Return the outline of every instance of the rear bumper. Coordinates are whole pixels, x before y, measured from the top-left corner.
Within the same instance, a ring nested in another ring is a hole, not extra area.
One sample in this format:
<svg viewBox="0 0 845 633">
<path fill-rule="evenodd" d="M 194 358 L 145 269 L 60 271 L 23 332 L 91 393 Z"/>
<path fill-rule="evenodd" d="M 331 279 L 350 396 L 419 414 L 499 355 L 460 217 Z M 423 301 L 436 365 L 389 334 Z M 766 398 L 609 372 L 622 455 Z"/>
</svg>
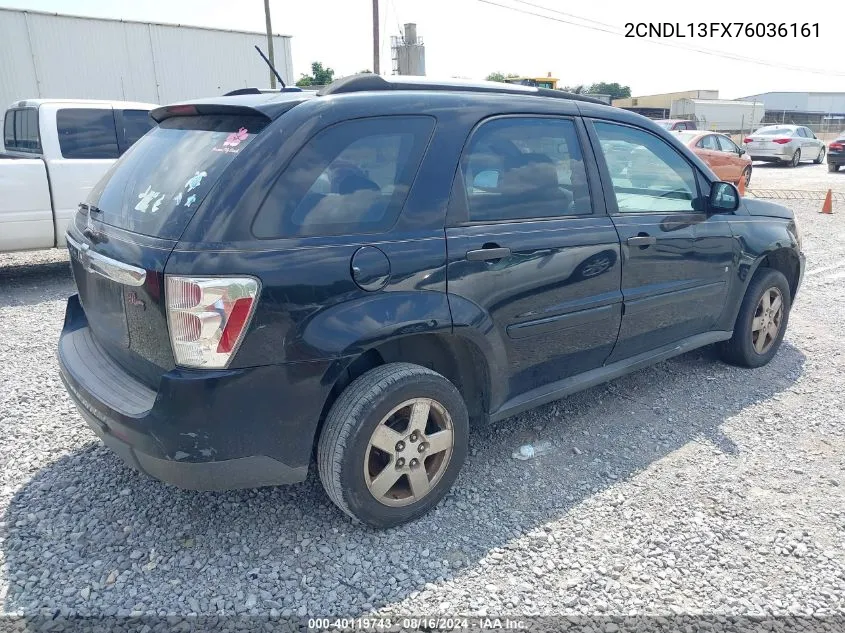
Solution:
<svg viewBox="0 0 845 633">
<path fill-rule="evenodd" d="M 329 388 L 321 385 L 327 367 L 325 363 L 297 363 L 232 370 L 173 370 L 162 375 L 157 391 L 148 388 L 118 366 L 92 336 L 76 294 L 69 299 L 64 328 L 59 341 L 58 357 L 62 380 L 83 418 L 100 438 L 130 466 L 157 479 L 190 490 L 220 490 L 295 483 L 306 477 L 318 420 Z"/>
<path fill-rule="evenodd" d="M 845 153 L 833 153 L 828 152 L 827 157 L 827 163 L 837 165 L 845 165 Z"/>
<path fill-rule="evenodd" d="M 785 145 L 774 149 L 747 149 L 747 153 L 751 157 L 752 161 L 775 162 L 787 162 L 791 160 L 794 153 L 793 149 L 787 145 Z"/>
</svg>

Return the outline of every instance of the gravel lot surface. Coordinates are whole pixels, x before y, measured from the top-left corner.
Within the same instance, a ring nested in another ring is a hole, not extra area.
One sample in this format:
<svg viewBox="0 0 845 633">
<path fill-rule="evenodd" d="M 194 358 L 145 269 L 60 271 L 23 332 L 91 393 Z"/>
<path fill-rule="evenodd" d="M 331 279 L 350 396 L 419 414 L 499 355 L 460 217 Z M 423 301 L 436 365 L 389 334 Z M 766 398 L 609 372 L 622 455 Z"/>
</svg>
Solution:
<svg viewBox="0 0 845 633">
<path fill-rule="evenodd" d="M 805 615 L 845 617 L 845 421 L 842 377 L 845 366 L 845 207 L 832 216 L 818 215 L 819 202 L 795 202 L 809 264 L 782 349 L 770 365 L 754 371 L 725 366 L 708 347 L 487 428 L 473 429 L 470 456 L 455 489 L 435 511 L 412 525 L 380 533 L 350 523 L 328 500 L 313 472 L 306 483 L 290 487 L 226 493 L 184 492 L 135 474 L 99 443 L 77 415 L 57 376 L 55 350 L 66 298 L 73 290 L 65 252 L 0 255 L 0 614 L 175 615 L 225 613 L 307 616 L 381 614 L 642 614 Z M 803 166 L 797 170 L 761 167 L 756 173 L 757 186 L 767 177 L 783 188 L 822 188 L 795 181 L 845 181 L 845 176 Z M 510 457 L 519 444 L 536 439 L 551 442 L 551 451 L 526 462 Z"/>
<path fill-rule="evenodd" d="M 841 168 L 837 173 L 829 173 L 827 163 L 816 165 L 810 162 L 803 162 L 796 168 L 787 167 L 776 164 L 758 162 L 753 164 L 751 184 L 751 189 L 780 189 L 818 191 L 826 191 L 831 188 L 834 192 L 845 192 L 845 168 Z"/>
</svg>

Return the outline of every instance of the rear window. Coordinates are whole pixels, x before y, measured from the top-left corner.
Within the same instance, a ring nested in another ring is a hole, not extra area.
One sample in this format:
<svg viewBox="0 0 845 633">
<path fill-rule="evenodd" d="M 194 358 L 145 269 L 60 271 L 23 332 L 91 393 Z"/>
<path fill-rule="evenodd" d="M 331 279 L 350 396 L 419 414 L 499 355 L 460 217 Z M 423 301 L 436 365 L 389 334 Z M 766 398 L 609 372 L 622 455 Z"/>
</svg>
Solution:
<svg viewBox="0 0 845 633">
<path fill-rule="evenodd" d="M 38 111 L 35 107 L 11 109 L 6 112 L 4 122 L 4 145 L 6 150 L 35 153 L 40 153 L 41 149 L 38 126 Z"/>
<path fill-rule="evenodd" d="M 119 157 L 119 152 L 116 131 L 112 109 L 74 108 L 70 109 L 59 109 L 56 114 L 57 128 L 61 154 L 64 158 L 83 159 L 113 159 Z"/>
<path fill-rule="evenodd" d="M 676 137 L 678 137 L 682 142 L 686 144 L 699 135 L 699 132 L 695 131 L 675 131 L 674 133 Z"/>
<path fill-rule="evenodd" d="M 225 169 L 267 123 L 265 118 L 225 115 L 201 115 L 167 119 L 131 147 L 115 164 L 92 191 L 88 201 L 100 209 L 103 222 L 138 233 L 176 240 L 181 234 L 206 195 Z"/>
<path fill-rule="evenodd" d="M 655 121 L 656 124 L 661 127 L 667 130 L 671 129 L 673 125 L 673 122 L 669 121 Z"/>
<path fill-rule="evenodd" d="M 754 135 L 773 136 L 791 136 L 794 132 L 794 130 L 787 128 L 763 128 L 754 133 Z"/>
<path fill-rule="evenodd" d="M 253 234 L 259 238 L 370 233 L 388 229 L 396 220 L 407 196 L 434 126 L 434 119 L 424 116 L 396 116 L 352 120 L 331 126 L 315 135 L 294 157 L 271 189 L 253 224 Z"/>
</svg>

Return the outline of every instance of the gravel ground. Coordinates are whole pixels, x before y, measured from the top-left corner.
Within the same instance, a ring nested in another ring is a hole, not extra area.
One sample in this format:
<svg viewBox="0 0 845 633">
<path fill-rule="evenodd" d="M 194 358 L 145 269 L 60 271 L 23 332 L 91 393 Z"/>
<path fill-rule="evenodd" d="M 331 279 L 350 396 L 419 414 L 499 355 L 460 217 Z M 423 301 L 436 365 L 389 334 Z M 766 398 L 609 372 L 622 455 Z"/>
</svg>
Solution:
<svg viewBox="0 0 845 633">
<path fill-rule="evenodd" d="M 832 216 L 819 215 L 816 201 L 792 203 L 803 231 L 808 267 L 783 346 L 771 365 L 754 371 L 725 366 L 708 347 L 487 428 L 472 430 L 471 454 L 455 489 L 434 512 L 411 525 L 380 533 L 352 524 L 329 502 L 313 472 L 306 482 L 292 487 L 223 493 L 188 493 L 145 478 L 128 469 L 97 441 L 75 412 L 57 377 L 55 350 L 71 280 L 64 252 L 0 255 L 0 614 L 174 615 L 225 613 L 314 616 L 367 614 L 665 614 L 845 616 L 845 398 L 840 383 L 845 361 L 845 305 L 839 299 L 845 278 L 845 208 Z M 552 451 L 528 461 L 515 461 L 510 455 L 524 440 L 550 441 Z M 737 630 L 728 618 L 713 630 Z M 795 170 L 770 170 L 793 179 Z"/>
<path fill-rule="evenodd" d="M 751 189 L 779 189 L 817 191 L 824 191 L 831 189 L 835 192 L 845 192 L 845 168 L 841 168 L 837 173 L 829 173 L 827 163 L 816 165 L 810 162 L 802 163 L 796 168 L 788 167 L 776 164 L 757 162 L 753 164 Z"/>
</svg>

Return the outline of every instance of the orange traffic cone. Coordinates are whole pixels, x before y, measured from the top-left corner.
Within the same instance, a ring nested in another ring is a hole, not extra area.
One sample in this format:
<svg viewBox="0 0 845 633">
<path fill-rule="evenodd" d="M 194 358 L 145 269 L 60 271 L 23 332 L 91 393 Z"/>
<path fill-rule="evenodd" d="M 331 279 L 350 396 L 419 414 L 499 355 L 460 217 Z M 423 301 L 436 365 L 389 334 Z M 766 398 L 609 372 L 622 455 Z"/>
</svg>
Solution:
<svg viewBox="0 0 845 633">
<path fill-rule="evenodd" d="M 740 179 L 738 183 L 738 190 L 740 197 L 744 196 L 745 195 L 746 185 L 746 179 L 744 174 L 743 174 Z"/>
<path fill-rule="evenodd" d="M 832 191 L 833 190 L 829 189 L 825 198 L 821 211 L 821 213 L 828 214 L 833 214 L 832 207 Z"/>
</svg>

